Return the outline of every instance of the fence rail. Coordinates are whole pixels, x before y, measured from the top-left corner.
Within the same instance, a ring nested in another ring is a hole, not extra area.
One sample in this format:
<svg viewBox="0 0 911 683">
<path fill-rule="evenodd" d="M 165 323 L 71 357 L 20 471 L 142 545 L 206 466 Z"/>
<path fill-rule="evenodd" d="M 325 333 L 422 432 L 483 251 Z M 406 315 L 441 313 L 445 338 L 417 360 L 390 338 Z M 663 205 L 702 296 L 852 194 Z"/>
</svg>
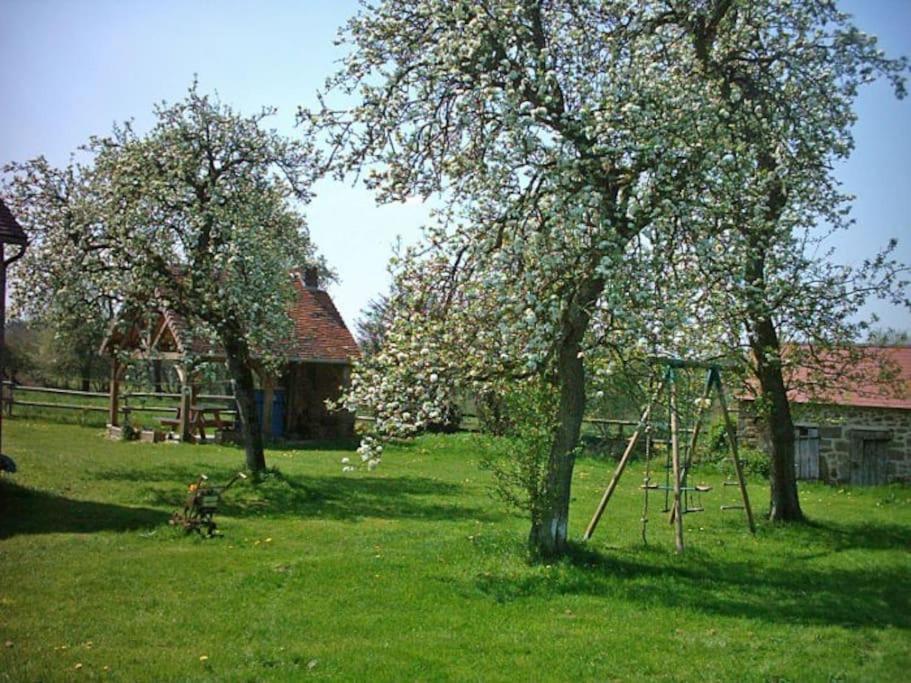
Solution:
<svg viewBox="0 0 911 683">
<path fill-rule="evenodd" d="M 53 410 L 105 413 L 109 411 L 109 405 L 62 403 L 17 398 L 16 394 L 41 394 L 92 399 L 110 399 L 109 393 L 15 384 L 9 381 L 3 381 L 0 399 L 0 409 L 5 409 L 6 415 L 13 416 L 15 406 Z M 127 422 L 132 413 L 148 413 L 167 414 L 176 412 L 181 394 L 169 392 L 124 391 L 119 396 L 119 411 Z M 636 427 L 639 423 L 634 420 L 615 419 L 595 417 L 584 417 L 582 422 L 593 427 L 597 441 L 603 445 L 613 442 L 625 441 L 628 436 L 627 429 Z M 238 411 L 234 405 L 235 397 L 224 394 L 197 394 L 196 399 L 204 401 L 217 401 L 230 402 L 232 406 L 221 411 L 224 415 L 237 417 Z M 474 422 L 478 419 L 476 415 L 466 414 L 461 428 L 471 431 L 477 431 L 478 427 Z M 130 405 L 131 400 L 157 400 L 173 402 L 168 405 Z M 376 417 L 368 415 L 357 415 L 356 420 L 360 422 L 374 422 Z M 685 429 L 681 432 L 691 433 L 692 429 Z"/>
<path fill-rule="evenodd" d="M 34 392 L 59 395 L 82 396 L 89 397 L 106 398 L 110 395 L 106 392 L 97 392 L 43 387 L 15 384 L 8 381 L 3 382 L 5 387 L 8 387 L 16 391 L 29 392 Z"/>
<path fill-rule="evenodd" d="M 15 406 L 53 410 L 107 413 L 110 406 L 46 401 L 17 398 L 16 394 L 39 394 L 72 397 L 80 397 L 86 399 L 110 399 L 109 393 L 15 384 L 9 381 L 3 381 L 0 402 L 7 416 L 13 416 Z M 181 394 L 166 392 L 134 392 L 126 391 L 119 394 L 119 411 L 123 416 L 124 420 L 128 420 L 131 413 L 157 413 L 161 414 L 174 413 L 177 409 L 176 401 L 181 398 Z M 226 394 L 197 394 L 196 399 L 206 401 L 217 401 L 234 402 L 234 397 Z M 157 406 L 139 405 L 130 405 L 130 401 L 137 399 L 141 401 L 150 399 L 166 401 L 170 400 L 174 404 Z M 226 415 L 237 415 L 237 410 L 232 407 L 221 411 Z"/>
</svg>

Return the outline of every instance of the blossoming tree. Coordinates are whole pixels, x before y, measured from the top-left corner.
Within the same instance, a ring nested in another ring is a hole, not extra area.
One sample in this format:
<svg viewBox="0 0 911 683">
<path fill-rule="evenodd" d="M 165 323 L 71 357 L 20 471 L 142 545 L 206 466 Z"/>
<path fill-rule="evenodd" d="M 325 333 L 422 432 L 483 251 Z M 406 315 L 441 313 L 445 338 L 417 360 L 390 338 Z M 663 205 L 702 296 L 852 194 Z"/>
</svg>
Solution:
<svg viewBox="0 0 911 683">
<path fill-rule="evenodd" d="M 449 202 L 425 240 L 429 250 L 403 258 L 399 288 L 414 302 L 431 295 L 446 303 L 433 315 L 400 315 L 387 336 L 391 372 L 360 376 L 352 397 L 378 409 L 378 434 L 410 433 L 436 409 L 436 398 L 455 387 L 455 376 L 474 382 L 532 373 L 546 377 L 557 394 L 555 422 L 545 484 L 547 505 L 531 529 L 531 545 L 546 555 L 566 550 L 571 478 L 584 404 L 584 352 L 593 311 L 600 306 L 610 308 L 629 295 L 620 287 L 606 287 L 631 241 L 657 212 L 684 211 L 673 203 L 681 180 L 707 162 L 706 146 L 717 120 L 698 80 L 692 77 L 697 63 L 689 26 L 658 22 L 661 3 L 509 1 L 496 3 L 424 1 L 384 2 L 366 9 L 349 22 L 344 35 L 353 48 L 342 71 L 330 83 L 330 93 L 357 93 L 360 104 L 346 110 L 302 111 L 301 120 L 328 132 L 336 148 L 331 158 L 338 173 L 364 169 L 382 201 L 440 192 Z M 363 456 L 372 459 L 369 441 Z"/>
<path fill-rule="evenodd" d="M 163 305 L 185 318 L 197 334 L 207 335 L 223 347 L 235 386 L 243 430 L 247 466 L 255 472 L 265 468 L 261 429 L 254 404 L 253 353 L 266 362 L 281 357 L 283 340 L 289 339 L 291 322 L 286 312 L 293 293 L 290 270 L 318 262 L 296 203 L 308 200 L 313 154 L 307 142 L 289 141 L 263 126 L 272 109 L 247 117 L 198 92 L 194 83 L 184 101 L 155 107 L 155 122 L 147 134 L 138 134 L 129 123 L 115 129 L 110 136 L 93 138 L 87 146 L 90 162 L 59 173 L 40 160 L 15 166 L 8 187 L 34 241 L 28 260 L 23 263 L 16 292 L 38 306 L 73 288 L 79 291 L 69 313 L 79 315 L 89 309 L 79 307 L 96 296 L 115 302 L 119 311 L 146 310 L 151 306 Z M 75 190 L 67 199 L 52 191 L 61 176 Z"/>
<path fill-rule="evenodd" d="M 832 232 L 850 228 L 850 199 L 840 188 L 832 169 L 836 162 L 847 157 L 853 147 L 854 103 L 860 86 L 882 77 L 891 82 L 898 97 L 904 97 L 907 59 L 889 59 L 878 48 L 875 37 L 864 34 L 831 2 L 816 0 L 742 3 L 726 0 L 716 5 L 725 12 L 708 32 L 714 37 L 710 50 L 696 43 L 701 75 L 722 108 L 722 124 L 715 133 L 726 151 L 716 170 L 697 187 L 703 201 L 693 218 L 704 226 L 688 234 L 697 236 L 696 256 L 715 314 L 725 320 L 733 340 L 747 340 L 750 373 L 754 377 L 767 427 L 771 449 L 771 519 L 778 521 L 802 520 L 794 471 L 795 431 L 787 395 L 786 364 L 820 365 L 812 350 L 846 346 L 858 339 L 863 326 L 858 314 L 869 295 L 903 302 L 902 266 L 889 259 L 892 244 L 856 269 L 834 265 L 824 240 Z M 847 380 L 851 371 L 846 367 L 830 376 L 829 382 Z M 790 358 L 785 358 L 784 341 L 803 342 L 803 348 L 790 344 Z"/>
<path fill-rule="evenodd" d="M 841 151 L 851 108 L 827 112 L 875 70 L 895 71 L 826 0 L 704 1 L 671 0 L 552 2 L 509 0 L 497 3 L 387 0 L 367 7 L 347 24 L 341 38 L 352 46 L 344 68 L 331 80 L 320 111 L 301 111 L 302 121 L 328 133 L 336 172 L 364 171 L 382 201 L 440 193 L 448 202 L 421 246 L 400 262 L 398 314 L 387 330 L 388 348 L 358 374 L 350 399 L 373 407 L 378 416 L 375 438 L 414 433 L 461 382 L 482 383 L 532 374 L 546 378 L 557 394 L 553 434 L 544 482 L 546 503 L 531 529 L 531 546 L 546 554 L 565 551 L 572 470 L 584 403 L 585 351 L 634 325 L 637 309 L 647 310 L 655 289 L 640 285 L 642 270 L 629 269 L 629 260 L 643 257 L 659 282 L 679 260 L 661 257 L 660 244 L 708 244 L 721 225 L 740 228 L 754 270 L 772 229 L 789 224 L 780 207 L 789 183 L 800 188 L 793 197 L 808 197 L 821 178 L 809 171 Z M 776 345 L 768 337 L 768 308 L 753 304 L 747 332 L 761 359 Z M 712 284 L 691 261 L 684 270 L 698 299 Z M 684 339 L 667 339 L 673 324 L 651 325 L 665 348 L 682 347 Z M 354 107 L 334 109 L 329 100 L 338 94 L 358 99 Z M 776 160 L 785 155 L 800 160 L 785 179 Z M 375 465 L 378 441 L 366 440 L 361 457 Z M 420 311 L 428 296 L 444 303 L 431 315 Z M 692 305 L 666 319 L 693 322 Z M 743 289 L 754 291 L 762 279 L 753 272 Z M 736 200 L 746 180 L 748 202 Z"/>
</svg>

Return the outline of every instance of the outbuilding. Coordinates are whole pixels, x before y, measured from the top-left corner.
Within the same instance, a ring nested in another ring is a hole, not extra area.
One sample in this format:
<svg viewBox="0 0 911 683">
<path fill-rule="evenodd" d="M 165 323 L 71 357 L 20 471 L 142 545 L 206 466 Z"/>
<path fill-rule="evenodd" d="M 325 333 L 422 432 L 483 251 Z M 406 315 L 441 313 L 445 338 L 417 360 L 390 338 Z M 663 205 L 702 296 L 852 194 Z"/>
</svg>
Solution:
<svg viewBox="0 0 911 683">
<path fill-rule="evenodd" d="M 358 347 L 328 293 L 320 286 L 316 269 L 307 269 L 303 274 L 294 273 L 295 298 L 289 312 L 293 325 L 293 336 L 285 351 L 285 363 L 276 374 L 257 363 L 253 369 L 259 378 L 261 389 L 258 395 L 264 435 L 292 439 L 346 438 L 354 435 L 354 415 L 344 411 L 330 411 L 325 402 L 337 399 L 343 387 L 348 384 L 353 361 L 359 356 Z M 102 344 L 101 351 L 113 356 L 109 424 L 118 426 L 118 395 L 124 367 L 117 355 L 143 359 L 161 359 L 173 363 L 182 384 L 182 414 L 187 415 L 196 391 L 196 382 L 190 367 L 201 362 L 223 363 L 226 357 L 220 348 L 195 335 L 182 317 L 170 310 L 159 310 L 134 317 L 126 326 L 120 320 Z M 179 430 L 186 439 L 191 437 L 185 423 Z"/>
<path fill-rule="evenodd" d="M 788 372 L 792 389 L 788 392 L 796 431 L 796 466 L 798 479 L 824 481 L 837 484 L 869 485 L 911 481 L 911 347 L 905 346 L 861 346 L 840 380 L 820 383 L 820 389 L 814 390 L 813 373 L 819 370 L 799 366 Z M 739 428 L 742 440 L 768 452 L 761 420 L 757 415 L 754 399 L 741 396 Z"/>
</svg>

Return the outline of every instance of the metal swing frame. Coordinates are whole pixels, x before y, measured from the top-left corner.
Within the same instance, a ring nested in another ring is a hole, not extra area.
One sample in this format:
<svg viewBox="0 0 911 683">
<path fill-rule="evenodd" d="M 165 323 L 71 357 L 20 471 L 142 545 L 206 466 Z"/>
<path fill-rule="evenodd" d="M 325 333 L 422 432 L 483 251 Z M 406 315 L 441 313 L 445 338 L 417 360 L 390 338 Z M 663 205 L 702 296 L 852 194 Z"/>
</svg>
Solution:
<svg viewBox="0 0 911 683">
<path fill-rule="evenodd" d="M 729 412 L 722 382 L 720 364 L 661 357 L 654 360 L 665 366 L 665 371 L 657 389 L 649 401 L 616 467 L 612 477 L 583 535 L 584 542 L 590 540 L 615 490 L 642 433 L 646 432 L 646 451 L 649 458 L 651 443 L 651 418 L 654 404 L 659 400 L 666 388 L 668 395 L 668 406 L 671 440 L 669 473 L 673 483 L 663 487 L 667 494 L 673 491 L 673 502 L 669 510 L 669 520 L 675 527 L 675 543 L 677 552 L 684 552 L 683 514 L 678 514 L 679 510 L 688 511 L 687 500 L 691 493 L 703 493 L 707 487 L 688 487 L 686 481 L 687 475 L 692 466 L 698 438 L 706 410 L 712 403 L 711 399 L 713 391 L 721 409 L 730 446 L 729 450 L 743 506 L 721 506 L 721 510 L 743 508 L 750 532 L 755 534 L 755 524 L 739 454 L 735 428 Z M 683 464 L 680 457 L 680 430 L 678 422 L 677 397 L 677 372 L 683 369 L 706 369 L 706 380 Z M 663 488 L 650 482 L 650 473 L 643 484 L 645 503 L 643 515 L 643 540 L 647 523 L 648 499 L 649 490 Z"/>
</svg>

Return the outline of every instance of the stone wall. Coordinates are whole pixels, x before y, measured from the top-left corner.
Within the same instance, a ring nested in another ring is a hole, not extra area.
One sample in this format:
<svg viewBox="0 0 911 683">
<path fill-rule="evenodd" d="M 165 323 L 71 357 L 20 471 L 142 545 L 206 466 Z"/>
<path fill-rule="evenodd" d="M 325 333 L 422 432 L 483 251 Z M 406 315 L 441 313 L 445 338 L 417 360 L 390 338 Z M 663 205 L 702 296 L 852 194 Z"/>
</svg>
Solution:
<svg viewBox="0 0 911 683">
<path fill-rule="evenodd" d="M 911 483 L 911 410 L 815 404 L 793 404 L 792 408 L 795 425 L 799 427 L 810 427 L 818 429 L 819 443 L 819 479 L 832 483 L 847 483 L 858 480 L 858 468 L 866 466 L 862 460 L 873 458 L 879 461 L 870 475 L 879 483 L 899 481 Z M 756 417 L 752 402 L 741 400 L 738 427 L 741 442 L 768 452 L 770 448 L 760 420 Z"/>
</svg>

